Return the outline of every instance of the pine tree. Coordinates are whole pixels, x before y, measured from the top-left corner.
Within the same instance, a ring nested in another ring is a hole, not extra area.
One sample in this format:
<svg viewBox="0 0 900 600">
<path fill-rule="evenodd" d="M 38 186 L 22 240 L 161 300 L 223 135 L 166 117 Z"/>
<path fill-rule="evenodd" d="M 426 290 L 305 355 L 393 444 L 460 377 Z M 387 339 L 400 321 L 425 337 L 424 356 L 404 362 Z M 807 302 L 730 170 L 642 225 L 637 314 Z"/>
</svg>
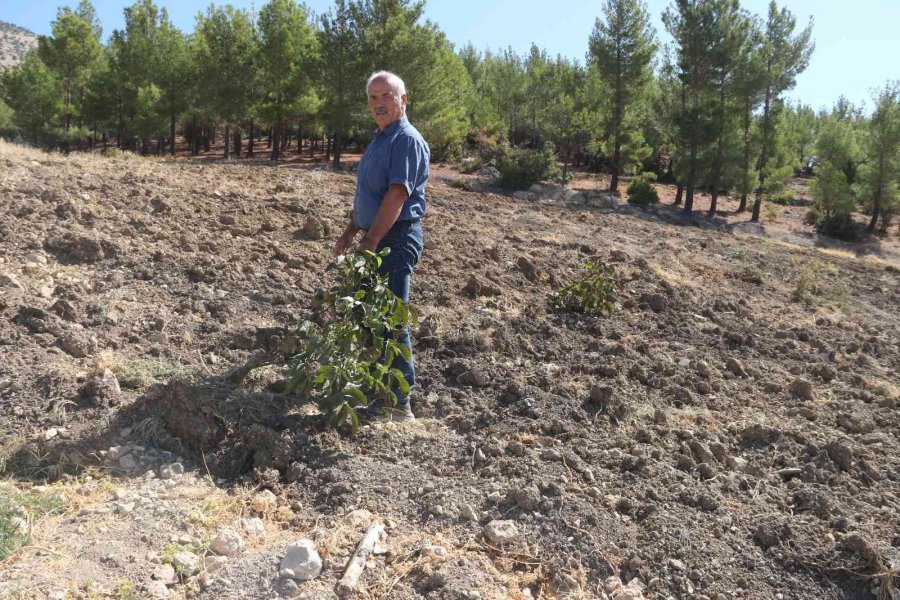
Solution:
<svg viewBox="0 0 900 600">
<path fill-rule="evenodd" d="M 347 0 L 336 0 L 334 9 L 320 18 L 320 29 L 318 33 L 321 59 L 321 74 L 324 93 L 323 118 L 334 138 L 333 168 L 339 168 L 342 148 L 346 133 L 350 130 L 354 123 L 360 120 L 365 93 L 362 85 L 367 75 L 364 62 L 361 44 L 361 33 Z"/>
<path fill-rule="evenodd" d="M 244 119 L 248 111 L 255 57 L 257 49 L 256 34 L 248 12 L 228 6 L 222 8 L 211 6 L 205 15 L 198 15 L 196 31 L 196 59 L 202 90 L 200 94 L 210 111 L 225 124 L 224 139 L 224 159 L 230 158 L 230 127 Z"/>
<path fill-rule="evenodd" d="M 875 108 L 867 127 L 866 138 L 864 143 L 866 160 L 859 173 L 860 187 L 871 213 L 867 231 L 873 232 L 880 216 L 883 231 L 886 231 L 891 216 L 896 209 L 898 186 L 900 179 L 900 82 L 890 82 L 873 96 Z"/>
<path fill-rule="evenodd" d="M 60 101 L 62 87 L 56 76 L 40 59 L 35 53 L 28 53 L 19 65 L 5 70 L 0 74 L 0 97 L 14 112 L 13 119 L 15 124 L 23 133 L 26 140 L 38 144 L 50 143 L 54 138 L 52 133 L 54 122 L 60 114 L 63 108 Z"/>
<path fill-rule="evenodd" d="M 774 122 L 772 110 L 783 92 L 792 88 L 798 75 L 806 69 L 815 44 L 811 39 L 812 19 L 807 27 L 795 36 L 793 35 L 796 23 L 794 16 L 786 9 L 779 10 L 777 4 L 772 0 L 769 5 L 768 16 L 762 37 L 761 56 L 763 67 L 763 109 L 761 129 L 761 146 L 758 164 L 759 175 L 751 221 L 758 222 L 767 178 L 770 174 L 769 161 L 774 149 Z"/>
<path fill-rule="evenodd" d="M 304 9 L 289 0 L 270 0 L 260 11 L 258 25 L 260 39 L 258 59 L 261 76 L 260 91 L 261 95 L 260 112 L 273 126 L 272 160 L 278 160 L 286 117 L 301 112 L 311 115 L 317 111 L 319 102 L 311 77 L 313 67 L 318 59 L 318 41 Z"/>
<path fill-rule="evenodd" d="M 83 87 L 90 77 L 92 70 L 96 68 L 102 52 L 99 36 L 92 21 L 93 7 L 87 2 L 82 2 L 80 14 L 66 7 L 59 10 L 56 19 L 52 24 L 52 36 L 41 36 L 38 41 L 38 54 L 43 62 L 57 75 L 61 84 L 65 138 L 64 142 L 66 151 L 68 151 L 70 139 L 69 135 L 76 109 L 83 96 Z M 74 138 L 80 138 L 80 132 L 75 132 Z"/>
<path fill-rule="evenodd" d="M 589 60 L 595 63 L 603 80 L 610 89 L 609 102 L 604 111 L 608 116 L 605 133 L 612 139 L 612 173 L 609 190 L 615 194 L 623 165 L 622 147 L 627 141 L 628 136 L 634 132 L 634 127 L 629 127 L 629 114 L 642 99 L 651 78 L 651 65 L 656 49 L 653 32 L 645 4 L 639 0 L 606 0 L 603 8 L 604 20 L 597 19 L 589 43 Z"/>
</svg>

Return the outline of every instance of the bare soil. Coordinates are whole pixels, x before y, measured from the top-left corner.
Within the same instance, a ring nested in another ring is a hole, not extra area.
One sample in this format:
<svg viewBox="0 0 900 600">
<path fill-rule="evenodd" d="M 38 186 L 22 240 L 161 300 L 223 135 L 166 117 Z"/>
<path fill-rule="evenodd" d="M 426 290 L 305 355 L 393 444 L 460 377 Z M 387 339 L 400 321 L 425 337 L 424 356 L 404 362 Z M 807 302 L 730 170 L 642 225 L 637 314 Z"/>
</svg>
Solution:
<svg viewBox="0 0 900 600">
<path fill-rule="evenodd" d="M 415 425 L 367 425 L 354 437 L 330 430 L 311 404 L 284 394 L 278 369 L 259 369 L 237 387 L 226 377 L 258 348 L 277 348 L 295 319 L 308 316 L 314 293 L 331 285 L 325 266 L 352 202 L 355 175 L 302 166 L 48 155 L 0 143 L 0 429 L 7 472 L 22 491 L 63 494 L 70 508 L 34 525 L 32 543 L 0 564 L 0 596 L 40 599 L 57 590 L 82 598 L 146 594 L 154 571 L 175 546 L 204 551 L 217 527 L 254 515 L 264 518 L 266 533 L 220 569 L 170 585 L 170 597 L 228 598 L 327 597 L 368 523 L 347 515 L 361 508 L 388 525 L 388 553 L 369 560 L 359 598 L 603 598 L 605 578 L 640 579 L 646 598 L 769 599 L 896 598 L 900 553 L 900 310 L 900 269 L 896 241 L 872 239 L 856 247 L 825 243 L 802 225 L 802 207 L 783 208 L 773 223 L 750 227 L 728 199 L 718 220 L 681 215 L 662 186 L 663 204 L 648 210 L 520 201 L 499 192 L 464 192 L 456 169 L 436 165 L 429 191 L 425 253 L 415 273 L 411 301 L 422 315 L 414 339 L 419 381 L 414 397 Z M 557 314 L 547 308 L 547 294 L 581 277 L 586 261 L 613 262 L 620 294 L 612 317 Z M 316 539 L 326 563 L 321 578 L 292 588 L 277 577 L 286 542 L 304 537 Z M 499 548 L 482 535 L 483 526 L 495 519 L 514 519 L 522 537 Z M 173 460 L 183 460 L 188 472 L 164 483 L 153 475 Z M 276 506 L 260 506 L 256 495 L 265 488 L 276 494 Z M 114 508 L 130 497 L 144 498 L 132 512 Z M 133 463 L 114 460 L 123 446 L 138 459 Z M 576 189 L 603 184 L 581 173 Z M 106 369 L 116 375 L 121 391 L 103 383 Z M 28 480 L 49 476 L 58 483 L 36 487 Z"/>
</svg>

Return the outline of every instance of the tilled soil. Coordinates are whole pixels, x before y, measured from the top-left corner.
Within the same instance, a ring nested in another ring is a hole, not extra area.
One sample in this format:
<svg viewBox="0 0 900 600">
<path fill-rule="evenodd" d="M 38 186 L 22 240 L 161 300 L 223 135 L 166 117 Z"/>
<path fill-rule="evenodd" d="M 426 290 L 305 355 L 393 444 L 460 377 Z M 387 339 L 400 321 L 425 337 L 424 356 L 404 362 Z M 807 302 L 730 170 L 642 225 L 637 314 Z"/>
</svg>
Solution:
<svg viewBox="0 0 900 600">
<path fill-rule="evenodd" d="M 368 598 L 603 598 L 610 575 L 643 587 L 645 598 L 896 598 L 900 563 L 900 330 L 900 270 L 890 259 L 856 258 L 849 252 L 822 251 L 767 236 L 765 229 L 682 217 L 668 207 L 607 209 L 581 202 L 521 201 L 499 193 L 463 191 L 444 168 L 429 189 L 425 252 L 413 279 L 411 300 L 422 316 L 414 338 L 418 375 L 413 426 L 371 424 L 354 436 L 330 431 L 310 404 L 282 394 L 277 368 L 256 369 L 238 386 L 226 376 L 257 350 L 278 348 L 294 319 L 307 317 L 314 294 L 331 283 L 324 269 L 353 199 L 353 174 L 253 165 L 51 156 L 0 144 L 0 428 L 8 472 L 71 480 L 80 467 L 114 475 L 114 487 L 141 490 L 144 471 L 181 455 L 193 482 L 265 518 L 270 534 L 210 576 L 171 585 L 173 597 L 231 598 L 326 597 L 366 527 L 345 527 L 347 515 L 362 508 L 388 524 L 388 554 L 370 560 L 359 595 Z M 191 518 L 191 495 L 170 498 L 185 511 L 165 520 L 130 512 L 115 517 L 130 525 L 101 525 L 125 558 L 99 553 L 93 567 L 49 553 L 15 557 L 0 580 L 24 597 L 21 581 L 34 576 L 39 593 L 91 579 L 110 594 L 124 572 L 142 590 L 154 569 L 147 553 L 180 530 L 208 540 L 213 524 Z M 547 294 L 582 277 L 586 261 L 615 264 L 619 294 L 611 317 L 560 314 L 548 310 Z M 293 587 L 277 577 L 284 541 L 306 537 L 321 541 L 327 567 L 319 580 Z M 58 521 L 55 537 L 97 535 L 97 513 L 83 512 Z M 500 519 L 515 521 L 519 538 L 499 548 L 481 533 L 485 524 Z M 277 494 L 279 514 L 253 509 L 251 495 L 264 487 Z M 139 444 L 136 461 L 111 465 L 108 447 Z"/>
</svg>

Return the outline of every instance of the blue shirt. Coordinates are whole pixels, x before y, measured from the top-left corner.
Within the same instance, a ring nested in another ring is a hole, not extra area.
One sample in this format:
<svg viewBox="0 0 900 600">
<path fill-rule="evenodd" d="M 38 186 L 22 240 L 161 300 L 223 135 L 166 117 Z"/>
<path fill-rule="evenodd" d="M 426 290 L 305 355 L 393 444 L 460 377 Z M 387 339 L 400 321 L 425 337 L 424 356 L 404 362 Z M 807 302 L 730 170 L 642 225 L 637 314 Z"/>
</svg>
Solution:
<svg viewBox="0 0 900 600">
<path fill-rule="evenodd" d="M 383 129 L 376 131 L 374 138 L 364 153 L 358 168 L 356 193 L 354 203 L 354 216 L 356 225 L 366 231 L 372 226 L 382 201 L 391 185 L 398 184 L 404 185 L 409 195 L 404 203 L 398 221 L 416 221 L 426 212 L 425 189 L 429 175 L 430 148 L 419 133 L 404 116 Z"/>
</svg>

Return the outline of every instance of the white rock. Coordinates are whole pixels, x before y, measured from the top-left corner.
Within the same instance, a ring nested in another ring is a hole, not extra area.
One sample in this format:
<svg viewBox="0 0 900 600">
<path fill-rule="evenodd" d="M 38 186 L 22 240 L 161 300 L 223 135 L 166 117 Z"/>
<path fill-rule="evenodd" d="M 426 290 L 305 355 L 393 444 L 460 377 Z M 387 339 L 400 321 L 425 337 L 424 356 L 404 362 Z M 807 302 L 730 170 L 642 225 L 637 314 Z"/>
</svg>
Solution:
<svg viewBox="0 0 900 600">
<path fill-rule="evenodd" d="M 59 433 L 58 428 L 51 428 L 45 430 L 43 437 L 45 441 L 51 440 L 56 437 Z"/>
<path fill-rule="evenodd" d="M 217 531 L 216 536 L 211 540 L 210 549 L 218 555 L 231 557 L 237 554 L 243 549 L 245 544 L 243 538 L 233 529 L 229 527 L 223 527 Z"/>
<path fill-rule="evenodd" d="M 164 582 L 157 580 L 153 580 L 145 586 L 146 591 L 149 597 L 154 600 L 165 600 L 168 596 L 168 590 Z"/>
<path fill-rule="evenodd" d="M 263 490 L 254 496 L 251 502 L 252 508 L 258 512 L 263 513 L 274 511 L 277 506 L 277 498 L 274 493 L 269 490 Z"/>
<path fill-rule="evenodd" d="M 186 551 L 181 551 L 174 554 L 172 561 L 172 563 L 178 573 L 180 572 L 189 576 L 195 574 L 199 568 L 199 557 L 192 552 Z"/>
<path fill-rule="evenodd" d="M 159 475 L 161 479 L 165 480 L 184 473 L 184 467 L 182 463 L 174 463 L 168 464 L 160 467 Z"/>
<path fill-rule="evenodd" d="M 242 523 L 244 531 L 251 537 L 263 537 L 265 534 L 265 529 L 264 522 L 259 517 L 250 517 L 243 519 Z"/>
<path fill-rule="evenodd" d="M 67 591 L 62 589 L 53 589 L 47 592 L 47 600 L 62 600 L 66 597 Z"/>
<path fill-rule="evenodd" d="M 478 514 L 472 506 L 468 504 L 464 504 L 460 510 L 460 517 L 467 520 L 472 521 L 478 521 Z"/>
<path fill-rule="evenodd" d="M 344 518 L 350 525 L 356 527 L 370 525 L 373 516 L 371 512 L 365 509 L 359 509 L 351 512 Z"/>
<path fill-rule="evenodd" d="M 520 537 L 520 533 L 514 521 L 510 520 L 494 520 L 487 524 L 483 530 L 483 535 L 489 542 L 497 545 L 501 545 L 517 541 Z"/>
<path fill-rule="evenodd" d="M 285 556 L 281 563 L 279 572 L 284 577 L 300 580 L 308 580 L 318 577 L 323 567 L 322 561 L 312 540 L 304 539 L 292 543 L 287 546 Z"/>
<path fill-rule="evenodd" d="M 176 572 L 173 566 L 169 564 L 161 564 L 154 569 L 152 575 L 151 574 L 152 579 L 160 581 L 165 585 L 176 583 Z"/>
<path fill-rule="evenodd" d="M 10 273 L 0 273 L 0 287 L 3 287 L 17 289 L 23 289 L 22 285 L 14 274 Z"/>
<path fill-rule="evenodd" d="M 203 562 L 204 570 L 210 573 L 215 572 L 219 570 L 228 562 L 228 558 L 224 556 L 205 556 Z"/>
<path fill-rule="evenodd" d="M 135 506 L 135 502 L 117 502 L 114 507 L 114 512 L 117 514 L 128 514 L 134 511 Z"/>
</svg>

